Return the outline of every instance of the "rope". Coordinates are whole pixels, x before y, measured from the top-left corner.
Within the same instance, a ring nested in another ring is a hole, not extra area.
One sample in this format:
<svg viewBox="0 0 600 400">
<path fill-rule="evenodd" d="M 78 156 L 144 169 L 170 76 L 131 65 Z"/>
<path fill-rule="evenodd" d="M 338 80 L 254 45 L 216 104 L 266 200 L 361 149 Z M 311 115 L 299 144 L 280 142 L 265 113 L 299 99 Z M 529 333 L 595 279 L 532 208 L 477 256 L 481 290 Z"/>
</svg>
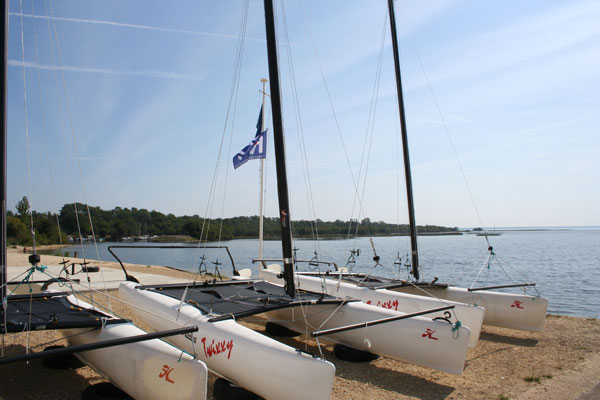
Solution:
<svg viewBox="0 0 600 400">
<path fill-rule="evenodd" d="M 451 328 L 453 340 L 454 339 L 458 339 L 459 335 L 459 329 L 462 325 L 461 321 L 457 320 L 452 329 Z"/>
<path fill-rule="evenodd" d="M 40 68 L 36 68 L 39 92 L 40 108 L 40 113 L 42 121 L 42 131 L 44 139 L 44 148 L 45 156 L 48 168 L 51 185 L 52 199 L 55 210 L 58 209 L 58 205 L 56 195 L 54 175 L 52 170 L 48 148 L 48 130 L 45 109 L 45 105 L 43 99 Z M 40 65 L 39 58 L 38 35 L 36 25 L 37 24 L 33 23 L 35 50 L 36 65 Z M 58 231 L 58 237 L 61 248 L 63 245 L 59 217 L 58 213 L 55 214 Z M 32 10 L 32 14 L 36 15 L 33 0 L 31 2 Z"/>
<path fill-rule="evenodd" d="M 238 44 L 238 52 L 236 59 L 235 73 L 233 87 L 234 89 L 231 94 L 232 98 L 229 100 L 233 102 L 233 111 L 231 119 L 231 126 L 229 138 L 229 146 L 227 154 L 232 154 L 231 147 L 232 149 L 232 140 L 235 122 L 235 117 L 237 109 L 237 101 L 239 90 L 239 83 L 241 71 L 246 33 L 249 2 L 250 1 L 246 0 L 244 4 L 244 8 L 242 16 L 242 21 L 240 25 L 240 34 Z M 227 161 L 223 190 L 223 200 L 221 204 L 221 212 L 218 238 L 218 242 L 220 245 L 223 226 L 223 220 L 225 205 L 225 200 L 226 198 L 228 177 L 231 163 Z"/>
<path fill-rule="evenodd" d="M 282 12 L 286 49 L 288 57 L 288 68 L 290 76 L 290 81 L 292 96 L 292 100 L 296 124 L 300 145 L 300 150 L 305 189 L 310 220 L 311 232 L 315 252 L 321 252 L 319 238 L 316 209 L 314 199 L 308 163 L 307 153 L 300 109 L 296 82 L 291 49 L 284 3 L 282 1 Z"/>
<path fill-rule="evenodd" d="M 422 60 L 414 42 L 409 32 L 405 30 L 406 35 L 410 42 L 414 51 L 422 71 L 429 90 L 443 125 L 446 134 L 449 141 L 456 160 L 460 171 L 463 177 L 469 195 L 479 221 L 482 227 L 484 226 L 481 216 L 465 173 L 452 138 L 447 124 L 436 96 L 435 95 L 431 82 L 427 74 Z M 404 28 L 406 26 L 406 22 L 402 19 Z M 401 19 L 403 14 L 399 13 Z"/>
<path fill-rule="evenodd" d="M 337 117 L 330 92 L 325 75 L 324 69 L 319 57 L 315 42 L 311 30 L 303 0 L 302 0 L 301 4 L 304 16 L 304 20 L 308 31 L 312 46 L 317 62 L 325 89 L 336 127 L 336 130 L 341 143 L 346 162 L 350 173 L 355 193 L 359 193 L 358 182 L 352 170 L 350 160 L 345 142 L 342 135 L 340 124 Z M 362 202 L 359 197 L 360 210 L 363 210 Z"/>
<path fill-rule="evenodd" d="M 217 157 L 214 166 L 212 179 L 208 193 L 208 197 L 200 232 L 196 257 L 200 256 L 200 251 L 203 241 L 208 241 L 211 223 L 210 216 L 213 210 L 219 173 L 224 144 L 233 104 L 233 115 L 235 115 L 236 102 L 233 100 L 237 98 L 237 92 L 239 85 L 239 78 L 241 70 L 241 64 L 243 53 L 243 46 L 245 39 L 249 1 L 245 0 L 240 25 L 239 38 L 236 50 L 236 57 L 233 72 L 232 82 L 230 90 L 225 119 L 218 150 Z M 222 217 L 218 232 L 218 242 L 221 242 L 222 226 Z M 199 269 L 193 279 L 190 278 L 187 283 L 189 285 L 193 281 L 195 282 L 199 275 L 200 271 Z M 206 254 L 206 250 L 204 247 L 201 257 L 205 258 Z M 223 197 L 225 199 L 227 184 L 225 184 Z M 229 168 L 227 163 L 226 178 L 226 182 Z M 230 135 L 229 149 L 231 149 L 231 133 Z M 223 208 L 221 214 L 221 218 L 223 215 Z M 223 207 L 225 202 L 223 198 L 223 205 Z"/>
<path fill-rule="evenodd" d="M 27 95 L 27 82 L 25 66 L 24 30 L 23 25 L 23 11 L 22 0 L 19 1 L 20 11 L 20 31 L 22 63 L 23 85 L 24 115 L 24 124 L 26 148 L 27 170 L 28 193 L 29 195 L 28 210 L 25 211 L 29 213 L 30 227 L 30 231 L 32 239 L 33 252 L 36 253 L 36 240 L 35 236 L 32 206 L 33 200 L 31 178 L 30 146 L 28 118 Z"/>
<path fill-rule="evenodd" d="M 352 224 L 352 218 L 354 214 L 355 207 L 357 200 L 360 202 L 361 206 L 357 213 L 356 226 L 354 237 L 354 241 L 353 248 L 356 243 L 356 239 L 358 235 L 362 206 L 362 200 L 364 200 L 367 172 L 370 159 L 375 123 L 375 116 L 378 102 L 382 68 L 387 28 L 387 8 L 386 11 L 381 38 L 379 53 L 374 80 L 368 117 L 366 130 L 363 145 L 363 150 L 361 156 L 361 161 L 359 165 L 359 175 L 358 180 L 359 184 L 364 170 L 362 189 L 362 193 L 359 198 L 358 190 L 355 191 L 348 233 L 348 239 L 350 239 Z M 365 165 L 365 154 L 368 156 Z M 363 164 L 365 166 L 363 171 Z M 364 211 L 362 215 L 364 216 Z"/>
</svg>

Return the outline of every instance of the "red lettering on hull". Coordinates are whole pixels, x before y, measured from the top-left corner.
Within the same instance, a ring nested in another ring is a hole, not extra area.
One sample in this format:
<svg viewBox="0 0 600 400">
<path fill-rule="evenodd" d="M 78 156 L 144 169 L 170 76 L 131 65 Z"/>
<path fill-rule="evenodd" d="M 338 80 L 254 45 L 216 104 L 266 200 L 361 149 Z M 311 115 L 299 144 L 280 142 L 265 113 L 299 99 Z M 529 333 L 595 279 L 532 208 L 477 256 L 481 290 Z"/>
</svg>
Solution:
<svg viewBox="0 0 600 400">
<path fill-rule="evenodd" d="M 211 358 L 212 356 L 227 352 L 227 358 L 230 359 L 232 348 L 233 350 L 233 340 L 223 340 L 215 342 L 214 338 L 209 345 L 207 342 L 207 338 L 203 337 L 201 340 L 203 347 L 204 353 L 207 358 Z"/>
<path fill-rule="evenodd" d="M 399 304 L 398 300 L 387 300 L 389 301 L 380 302 L 382 301 L 377 301 L 377 306 L 385 309 L 389 309 L 393 310 L 398 311 L 398 308 Z M 365 303 L 367 304 L 372 304 L 372 300 L 370 300 Z"/>
</svg>

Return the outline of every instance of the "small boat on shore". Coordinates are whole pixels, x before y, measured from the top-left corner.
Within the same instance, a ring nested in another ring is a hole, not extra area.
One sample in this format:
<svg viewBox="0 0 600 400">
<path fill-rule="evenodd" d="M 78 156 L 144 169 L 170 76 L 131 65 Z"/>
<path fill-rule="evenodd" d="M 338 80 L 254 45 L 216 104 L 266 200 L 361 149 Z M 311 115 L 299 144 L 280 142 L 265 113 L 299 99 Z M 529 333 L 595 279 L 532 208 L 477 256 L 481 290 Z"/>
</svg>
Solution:
<svg viewBox="0 0 600 400">
<path fill-rule="evenodd" d="M 339 298 L 304 290 L 295 286 L 293 272 L 292 241 L 286 170 L 273 5 L 271 0 L 265 0 L 265 15 L 278 190 L 283 266 L 283 285 L 278 285 L 259 279 L 214 280 L 173 285 L 140 285 L 133 282 L 121 283 L 118 294 L 143 319 L 154 329 L 168 329 L 196 324 L 198 332 L 182 337 L 172 337 L 167 341 L 194 354 L 218 375 L 266 399 L 329 399 L 336 368 L 329 362 L 295 349 L 237 323 L 242 318 L 262 314 L 271 322 L 301 334 L 322 340 L 340 344 L 353 351 L 380 355 L 459 375 L 464 368 L 470 333 L 467 327 L 420 316 L 439 310 L 422 310 L 418 313 L 409 314 L 362 303 L 355 299 Z M 234 277 L 240 274 L 234 269 Z"/>
<path fill-rule="evenodd" d="M 450 301 L 480 306 L 485 308 L 484 324 L 494 325 L 503 327 L 533 331 L 542 331 L 547 308 L 548 301 L 542 297 L 523 294 L 519 295 L 507 293 L 494 292 L 493 289 L 520 288 L 525 291 L 527 287 L 536 286 L 532 283 L 526 283 L 464 288 L 455 287 L 444 283 L 437 283 L 437 278 L 430 282 L 421 281 L 420 277 L 417 236 L 408 141 L 401 77 L 399 52 L 393 0 L 388 0 L 388 7 L 394 57 L 397 95 L 402 144 L 411 246 L 411 261 L 408 265 L 411 269 L 413 281 L 407 281 L 344 271 L 331 271 L 331 277 L 323 280 L 325 286 L 335 285 L 330 281 L 335 276 L 340 285 L 342 281 L 355 286 L 364 285 L 365 282 L 382 290 L 388 290 L 415 295 L 429 295 L 445 301 Z M 489 256 L 487 265 L 488 269 L 495 256 L 493 249 L 488 243 Z M 326 276 L 319 273 L 319 278 Z"/>
<path fill-rule="evenodd" d="M 207 394 L 207 370 L 206 365 L 161 340 L 162 337 L 193 331 L 196 327 L 189 327 L 181 330 L 148 334 L 129 321 L 117 317 L 110 312 L 103 311 L 75 296 L 74 281 L 58 276 L 49 276 L 44 285 L 59 281 L 69 291 L 62 292 L 39 290 L 35 293 L 36 283 L 30 279 L 36 271 L 49 275 L 45 266 L 40 265 L 40 257 L 36 252 L 36 242 L 32 216 L 30 229 L 32 233 L 33 253 L 29 258 L 31 266 L 25 269 L 18 281 L 8 283 L 7 264 L 7 220 L 6 209 L 7 191 L 6 110 L 8 18 L 8 1 L 0 0 L 0 9 L 2 24 L 0 31 L 0 52 L 2 59 L 0 66 L 0 121 L 0 153 L 2 157 L 0 164 L 0 250 L 0 330 L 4 347 L 4 335 L 19 333 L 35 335 L 44 330 L 58 330 L 70 346 L 50 348 L 40 352 L 30 352 L 29 341 L 24 345 L 26 354 L 5 354 L 3 347 L 0 365 L 37 359 L 75 354 L 84 363 L 96 371 L 130 396 L 137 399 L 177 399 L 184 400 L 192 398 L 205 399 Z M 19 286 L 26 289 L 24 294 L 12 294 Z M 31 380 L 41 380 L 38 375 Z M 21 38 L 23 38 L 23 28 L 21 24 Z"/>
<path fill-rule="evenodd" d="M 395 311 L 400 311 L 406 313 L 411 313 L 448 305 L 454 305 L 453 311 L 442 311 L 430 314 L 430 318 L 444 320 L 452 324 L 465 326 L 470 329 L 469 348 L 475 347 L 479 338 L 485 313 L 485 308 L 463 303 L 438 299 L 433 297 L 401 293 L 380 287 L 377 283 L 367 279 L 358 283 L 348 281 L 333 273 L 322 273 L 296 272 L 294 278 L 298 288 L 314 292 L 321 292 L 334 297 L 359 299 L 364 303 Z M 258 275 L 267 281 L 281 285 L 283 281 L 280 277 L 281 269 L 279 264 L 267 264 L 263 262 Z"/>
</svg>

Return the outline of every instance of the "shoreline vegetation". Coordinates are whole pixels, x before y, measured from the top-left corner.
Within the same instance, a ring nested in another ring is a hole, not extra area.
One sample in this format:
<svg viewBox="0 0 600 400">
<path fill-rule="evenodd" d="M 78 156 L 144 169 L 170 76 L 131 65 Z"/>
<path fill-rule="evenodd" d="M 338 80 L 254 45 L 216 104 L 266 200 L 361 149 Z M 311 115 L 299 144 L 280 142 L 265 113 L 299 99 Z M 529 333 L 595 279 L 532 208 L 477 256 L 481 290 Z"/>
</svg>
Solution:
<svg viewBox="0 0 600 400">
<path fill-rule="evenodd" d="M 384 358 L 367 363 L 352 363 L 336 359 L 331 345 L 321 345 L 322 356 L 336 365 L 336 376 L 331 396 L 332 400 L 373 399 L 389 400 L 394 399 L 545 399 L 549 400 L 598 398 L 600 391 L 600 379 L 596 372 L 600 369 L 600 323 L 599 319 L 548 315 L 543 332 L 527 332 L 495 327 L 484 326 L 477 348 L 469 349 L 464 372 L 460 377 Z M 30 399 L 63 400 L 80 399 L 82 391 L 88 386 L 106 380 L 88 367 L 63 370 L 46 369 L 40 360 L 29 362 L 0 366 L 0 398 L 5 400 Z M 31 351 L 42 351 L 49 342 L 53 345 L 66 344 L 57 331 L 45 331 L 32 334 L 22 333 L 4 335 L 4 355 L 23 354 L 29 344 Z M 170 270 L 157 266 L 127 264 L 127 268 L 134 276 L 136 271 L 167 276 L 192 277 L 192 273 Z M 27 265 L 28 252 L 23 252 L 23 247 L 9 248 L 7 263 L 10 268 Z M 320 355 L 316 341 L 300 338 L 279 339 L 294 347 Z M 130 319 L 143 329 L 149 329 L 123 305 L 111 300 L 113 311 L 118 315 Z M 247 326 L 263 333 L 265 317 L 259 315 L 241 322 Z M 57 265 L 63 258 L 42 254 L 42 264 Z M 103 268 L 120 268 L 116 262 L 95 262 Z M 217 376 L 209 374 L 209 399 L 213 399 L 212 388 Z M 103 297 L 99 292 L 93 296 L 97 302 Z M 30 376 L 44 376 L 45 379 L 30 380 Z"/>
<path fill-rule="evenodd" d="M 58 213 L 31 211 L 27 197 L 23 197 L 16 207 L 16 213 L 7 211 L 7 239 L 9 245 L 32 245 L 30 222 L 32 218 L 36 234 L 36 241 L 38 245 L 78 242 L 80 236 L 85 240 L 92 239 L 92 233 L 98 241 L 155 241 L 159 242 L 188 241 L 209 241 L 258 238 L 259 216 L 243 216 L 227 218 L 205 219 L 197 215 L 189 216 L 180 216 L 142 209 L 117 207 L 111 210 L 104 210 L 99 207 L 90 206 L 80 203 L 65 204 Z M 299 220 L 293 221 L 293 234 L 295 238 L 305 238 L 334 239 L 367 236 L 388 236 L 409 235 L 409 228 L 407 224 L 392 224 L 381 221 L 372 221 L 368 218 L 347 221 Z M 458 227 L 448 227 L 433 225 L 418 226 L 419 235 L 462 235 Z M 264 217 L 264 237 L 268 240 L 280 240 L 280 229 L 278 217 Z M 93 230 L 90 224 L 90 218 L 93 223 Z"/>
</svg>

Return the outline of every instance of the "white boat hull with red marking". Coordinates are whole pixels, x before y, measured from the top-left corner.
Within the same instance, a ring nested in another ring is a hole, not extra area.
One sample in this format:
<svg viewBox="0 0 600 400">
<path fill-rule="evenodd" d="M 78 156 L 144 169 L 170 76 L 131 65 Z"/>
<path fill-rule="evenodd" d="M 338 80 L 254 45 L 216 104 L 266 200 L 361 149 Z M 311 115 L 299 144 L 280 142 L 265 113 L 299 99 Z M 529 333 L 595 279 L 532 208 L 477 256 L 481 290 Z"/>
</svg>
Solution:
<svg viewBox="0 0 600 400">
<path fill-rule="evenodd" d="M 446 305 L 455 305 L 454 310 L 429 314 L 428 318 L 445 317 L 449 316 L 452 323 L 459 322 L 470 329 L 469 347 L 474 348 L 478 342 L 485 313 L 485 308 L 452 301 L 446 301 L 435 298 L 402 293 L 384 289 L 371 289 L 335 279 L 335 275 L 319 277 L 300 274 L 295 274 L 295 281 L 298 288 L 319 293 L 325 291 L 328 295 L 340 298 L 353 298 L 358 299 L 365 303 L 392 310 L 407 313 L 412 313 L 434 308 L 442 307 Z M 283 280 L 279 276 L 278 270 L 267 267 L 267 269 L 260 269 L 260 277 L 274 284 L 283 284 Z"/>
<path fill-rule="evenodd" d="M 335 366 L 329 362 L 302 352 L 243 326 L 232 319 L 209 323 L 209 317 L 198 309 L 186 303 L 180 304 L 178 300 L 152 291 L 136 289 L 136 284 L 128 282 L 120 285 L 119 294 L 122 299 L 133 306 L 132 311 L 147 322 L 154 329 L 161 330 L 172 329 L 183 326 L 198 325 L 199 331 L 189 335 L 166 338 L 170 343 L 195 355 L 207 365 L 210 370 L 236 384 L 267 399 L 329 399 L 335 374 Z"/>
<path fill-rule="evenodd" d="M 507 328 L 531 331 L 542 331 L 547 311 L 548 300 L 540 297 L 482 290 L 483 291 L 469 291 L 464 288 L 450 286 L 446 288 L 427 288 L 426 290 L 438 298 L 478 305 L 485 308 L 485 313 L 484 324 Z M 402 287 L 393 290 L 401 291 L 407 293 L 415 293 L 418 289 L 411 287 Z"/>
<path fill-rule="evenodd" d="M 159 339 L 150 340 L 83 352 L 75 354 L 79 359 L 105 377 L 122 390 L 135 399 L 163 400 L 168 399 L 206 399 L 208 370 L 204 363 L 194 359 L 189 355 Z M 135 336 L 147 333 L 130 322 L 118 324 L 109 324 L 99 329 L 82 328 L 61 330 L 70 345 L 78 345 Z M 92 306 L 72 296 L 68 296 L 68 300 L 72 303 L 85 308 L 93 308 Z"/>
</svg>

